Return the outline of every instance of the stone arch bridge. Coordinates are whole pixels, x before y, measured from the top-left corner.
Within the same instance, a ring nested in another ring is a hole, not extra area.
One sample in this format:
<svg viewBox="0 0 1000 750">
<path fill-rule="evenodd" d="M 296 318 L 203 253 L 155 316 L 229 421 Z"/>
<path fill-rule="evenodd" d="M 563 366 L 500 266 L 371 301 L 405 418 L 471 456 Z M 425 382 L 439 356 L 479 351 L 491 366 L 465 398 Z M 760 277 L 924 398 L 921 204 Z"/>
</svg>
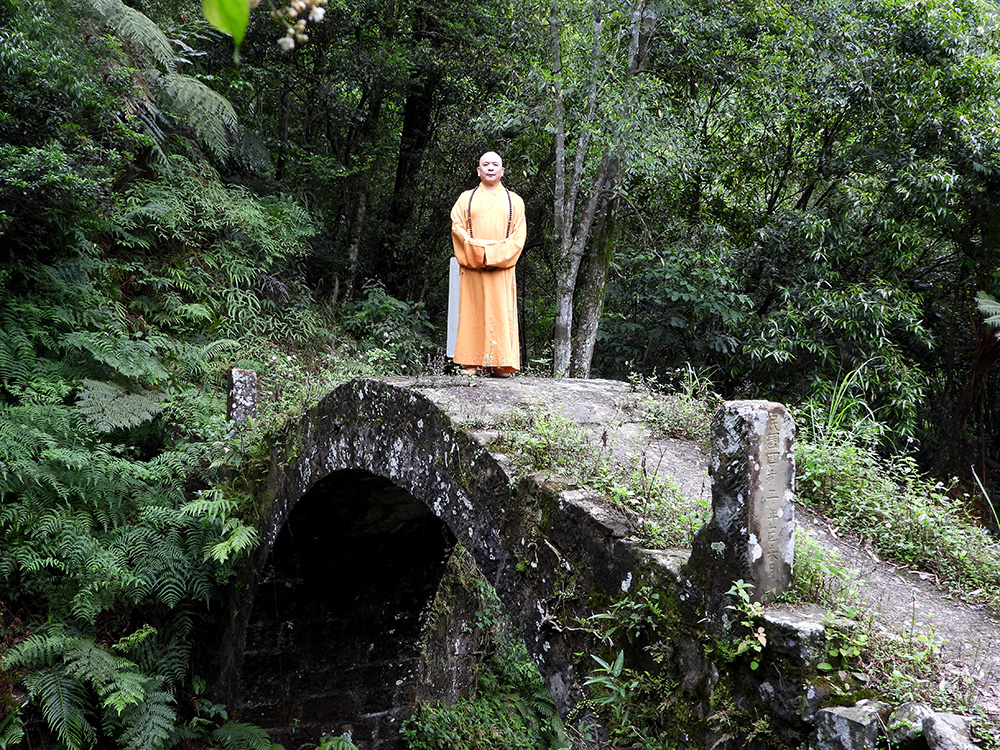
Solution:
<svg viewBox="0 0 1000 750">
<path fill-rule="evenodd" d="M 271 469 L 259 499 L 267 511 L 260 528 L 263 541 L 231 595 L 212 655 L 215 693 L 238 710 L 238 719 L 262 725 L 286 748 L 348 730 L 362 750 L 400 748 L 399 726 L 418 701 L 447 697 L 448 687 L 435 680 L 422 656 L 428 613 L 453 546 L 462 543 L 495 590 L 535 661 L 563 717 L 580 702 L 583 636 L 573 625 L 631 588 L 646 584 L 677 593 L 696 584 L 700 606 L 712 605 L 712 581 L 684 571 L 691 551 L 644 550 L 624 520 L 587 491 L 539 474 L 514 482 L 505 457 L 489 448 L 498 415 L 523 405 L 541 405 L 577 422 L 626 462 L 635 449 L 657 452 L 652 461 L 674 475 L 685 493 L 709 498 L 706 459 L 692 443 L 653 439 L 629 406 L 629 384 L 607 381 L 423 377 L 352 381 L 336 389 L 308 412 L 281 445 L 274 445 Z M 731 519 L 706 530 L 705 548 L 718 557 L 732 534 L 739 536 L 736 569 L 715 587 L 727 587 L 737 576 L 752 580 L 761 540 L 766 534 Z M 678 646 L 678 673 L 694 702 L 705 698 L 716 678 L 692 639 Z M 463 649 L 460 632 L 440 651 L 449 659 Z M 734 457 L 747 464 L 746 440 L 734 440 Z M 756 482 L 760 466 L 756 452 L 750 456 L 750 483 Z M 790 429 L 781 443 L 789 473 Z M 749 428 L 762 441 L 767 425 L 755 428 Z"/>
</svg>

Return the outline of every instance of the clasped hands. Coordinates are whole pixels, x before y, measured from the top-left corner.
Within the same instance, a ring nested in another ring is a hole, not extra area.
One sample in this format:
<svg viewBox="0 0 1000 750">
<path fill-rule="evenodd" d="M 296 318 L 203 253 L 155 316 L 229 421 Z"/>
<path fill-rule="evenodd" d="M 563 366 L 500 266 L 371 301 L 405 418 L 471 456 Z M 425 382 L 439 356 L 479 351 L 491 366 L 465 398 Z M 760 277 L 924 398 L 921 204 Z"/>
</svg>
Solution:
<svg viewBox="0 0 1000 750">
<path fill-rule="evenodd" d="M 484 247 L 501 243 L 504 240 L 495 240 L 476 238 L 472 236 L 463 228 L 459 227 L 457 231 L 466 243 Z"/>
</svg>

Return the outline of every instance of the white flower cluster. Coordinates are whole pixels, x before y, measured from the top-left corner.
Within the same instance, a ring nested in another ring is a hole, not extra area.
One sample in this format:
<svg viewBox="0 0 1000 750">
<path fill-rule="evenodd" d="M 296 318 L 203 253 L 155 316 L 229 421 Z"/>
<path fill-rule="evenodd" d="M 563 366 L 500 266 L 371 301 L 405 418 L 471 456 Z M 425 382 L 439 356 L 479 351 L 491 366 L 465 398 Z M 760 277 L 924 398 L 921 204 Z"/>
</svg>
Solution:
<svg viewBox="0 0 1000 750">
<path fill-rule="evenodd" d="M 277 20 L 282 21 L 287 24 L 287 30 L 285 35 L 277 40 L 280 47 L 286 52 L 295 48 L 296 44 L 301 44 L 307 42 L 309 38 L 305 31 L 308 17 L 308 22 L 321 22 L 325 15 L 328 0 L 292 0 L 289 4 L 279 9 L 272 11 L 271 16 Z"/>
</svg>

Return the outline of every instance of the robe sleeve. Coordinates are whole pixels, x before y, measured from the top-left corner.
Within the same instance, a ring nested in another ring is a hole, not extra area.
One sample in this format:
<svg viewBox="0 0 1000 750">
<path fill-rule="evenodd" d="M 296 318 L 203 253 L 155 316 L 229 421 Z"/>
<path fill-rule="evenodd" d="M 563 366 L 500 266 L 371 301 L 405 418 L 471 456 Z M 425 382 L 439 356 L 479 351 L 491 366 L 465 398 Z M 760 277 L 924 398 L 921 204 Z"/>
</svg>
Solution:
<svg viewBox="0 0 1000 750">
<path fill-rule="evenodd" d="M 456 259 L 460 265 L 469 268 L 481 269 L 486 267 L 486 254 L 483 247 L 470 244 L 465 238 L 461 230 L 465 230 L 468 220 L 467 212 L 468 198 L 468 191 L 460 196 L 453 207 L 451 213 L 453 246 Z"/>
<path fill-rule="evenodd" d="M 515 266 L 526 241 L 525 207 L 523 201 L 520 197 L 512 193 L 511 197 L 514 204 L 514 222 L 510 236 L 496 244 L 485 246 L 486 259 L 485 266 L 491 268 L 507 269 Z"/>
</svg>

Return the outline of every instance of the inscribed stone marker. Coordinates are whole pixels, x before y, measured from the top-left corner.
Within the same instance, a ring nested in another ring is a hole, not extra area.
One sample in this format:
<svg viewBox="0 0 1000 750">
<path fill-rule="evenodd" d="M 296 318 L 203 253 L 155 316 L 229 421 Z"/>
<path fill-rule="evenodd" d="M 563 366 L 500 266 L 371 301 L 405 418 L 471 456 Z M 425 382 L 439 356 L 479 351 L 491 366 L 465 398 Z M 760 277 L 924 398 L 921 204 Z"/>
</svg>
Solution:
<svg viewBox="0 0 1000 750">
<path fill-rule="evenodd" d="M 752 595 L 755 600 L 769 599 L 790 587 L 794 546 L 794 460 L 793 455 L 794 423 L 782 404 L 766 401 L 731 401 L 724 403 L 713 419 L 712 452 L 710 467 L 712 478 L 712 520 L 696 533 L 688 568 L 692 580 L 699 584 L 709 612 L 721 617 L 732 600 L 726 593 L 736 581 L 742 580 L 753 585 Z"/>
<path fill-rule="evenodd" d="M 791 584 L 794 543 L 794 460 L 792 452 L 794 424 L 781 404 L 759 402 L 733 402 L 734 405 L 746 405 L 741 412 L 743 418 L 755 421 L 749 437 L 757 440 L 757 463 L 747 467 L 750 472 L 751 502 L 748 508 L 749 553 L 756 591 L 762 594 L 777 594 L 786 590 Z M 756 484 L 752 479 L 755 467 L 757 475 Z M 763 436 L 758 433 L 762 425 L 764 429 Z M 752 463 L 753 453 L 752 446 L 750 456 Z"/>
<path fill-rule="evenodd" d="M 252 370 L 233 368 L 228 372 L 228 391 L 227 414 L 228 419 L 239 424 L 244 424 L 250 419 L 256 416 L 259 393 L 259 380 L 257 372 Z"/>
</svg>

